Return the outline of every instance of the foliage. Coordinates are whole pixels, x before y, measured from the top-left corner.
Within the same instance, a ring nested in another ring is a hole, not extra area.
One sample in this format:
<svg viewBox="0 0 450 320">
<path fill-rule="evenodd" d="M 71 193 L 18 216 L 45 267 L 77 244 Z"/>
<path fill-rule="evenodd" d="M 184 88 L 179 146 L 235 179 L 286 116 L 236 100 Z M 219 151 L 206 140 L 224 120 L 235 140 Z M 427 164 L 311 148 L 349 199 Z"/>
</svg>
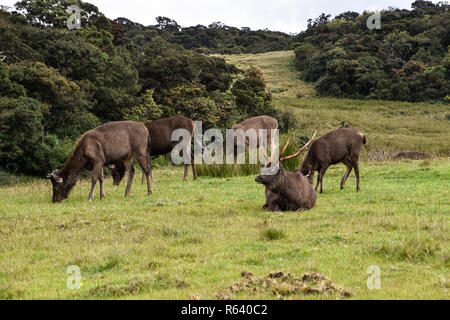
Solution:
<svg viewBox="0 0 450 320">
<path fill-rule="evenodd" d="M 430 1 L 415 1 L 412 5 L 413 11 L 392 9 L 382 11 L 382 25 L 380 30 L 369 30 L 365 24 L 371 13 L 367 12 L 361 15 L 353 12 L 346 12 L 337 16 L 331 22 L 328 15 L 323 14 L 318 18 L 309 22 L 308 29 L 291 39 L 291 43 L 295 44 L 296 62 L 297 68 L 302 71 L 303 77 L 306 81 L 315 82 L 318 94 L 343 97 L 412 101 L 443 100 L 450 89 L 450 79 L 448 71 L 448 50 L 450 44 L 449 23 L 450 19 L 449 4 L 442 2 L 434 4 Z"/>
<path fill-rule="evenodd" d="M 163 116 L 163 111 L 155 102 L 153 98 L 153 90 L 148 90 L 141 96 L 140 100 L 141 100 L 139 104 L 128 110 L 124 116 L 125 120 L 149 122 L 153 120 L 159 119 Z"/>
<path fill-rule="evenodd" d="M 207 26 L 200 25 L 183 28 L 175 21 L 166 17 L 156 17 L 157 25 L 144 26 L 124 18 L 119 18 L 113 21 L 122 28 L 122 36 L 131 43 L 139 45 L 159 37 L 169 42 L 181 45 L 186 49 L 192 50 L 193 49 L 200 51 L 227 54 L 252 53 L 258 53 L 272 51 L 284 50 L 288 49 L 289 35 L 281 32 L 274 32 L 266 29 L 254 31 L 249 28 L 244 27 L 240 29 L 232 27 L 220 22 L 215 22 Z"/>
<path fill-rule="evenodd" d="M 12 172 L 40 175 L 63 164 L 74 142 L 85 132 L 105 122 L 127 120 L 146 122 L 165 117 L 183 115 L 204 122 L 204 128 L 216 126 L 231 126 L 250 116 L 266 114 L 275 115 L 276 111 L 271 104 L 261 73 L 255 75 L 251 70 L 230 90 L 235 75 L 241 71 L 234 66 L 226 63 L 223 58 L 209 56 L 186 49 L 188 43 L 176 44 L 183 29 L 174 21 L 165 17 L 158 17 L 156 26 L 145 28 L 124 18 L 110 21 L 93 5 L 77 0 L 56 1 L 24 0 L 16 4 L 17 13 L 0 12 L 0 92 L 2 96 L 2 119 L 8 126 L 2 124 L 1 161 L 0 169 Z M 66 22 L 71 13 L 66 10 L 70 5 L 78 5 L 82 9 L 80 30 L 67 30 Z M 225 25 L 213 24 L 211 38 L 220 33 L 225 38 L 235 32 L 242 38 L 253 36 L 253 31 L 228 30 Z M 264 43 L 270 48 L 283 48 L 287 41 L 287 36 L 280 34 Z M 240 44 L 239 48 L 249 48 L 259 39 Z M 271 42 L 276 42 L 283 39 L 281 46 L 271 47 Z M 269 32 L 263 32 L 260 37 L 265 38 Z"/>
</svg>

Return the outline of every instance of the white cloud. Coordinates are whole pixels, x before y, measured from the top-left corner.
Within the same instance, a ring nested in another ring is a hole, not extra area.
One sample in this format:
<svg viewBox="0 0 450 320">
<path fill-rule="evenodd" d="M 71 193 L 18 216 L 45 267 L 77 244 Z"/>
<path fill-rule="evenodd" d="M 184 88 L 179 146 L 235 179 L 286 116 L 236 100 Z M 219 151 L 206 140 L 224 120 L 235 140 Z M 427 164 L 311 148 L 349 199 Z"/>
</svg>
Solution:
<svg viewBox="0 0 450 320">
<path fill-rule="evenodd" d="M 149 1 L 143 0 L 90 0 L 86 1 L 95 4 L 109 18 L 125 17 L 136 22 L 146 25 L 154 24 L 156 16 L 165 16 L 173 19 L 183 26 L 190 26 L 199 24 L 208 25 L 213 22 L 220 21 L 232 26 L 241 27 L 245 26 L 254 29 L 263 29 L 267 28 L 271 30 L 296 33 L 306 29 L 307 19 L 319 16 L 322 12 L 332 14 L 333 17 L 340 13 L 347 11 L 355 11 L 360 12 L 375 7 L 385 9 L 390 6 L 409 9 L 413 0 L 371 0 L 367 1 L 349 0 L 319 0 L 313 1 L 309 0 L 188 0 L 184 1 L 178 0 Z M 11 6 L 17 1 L 1 0 L 2 4 Z"/>
</svg>

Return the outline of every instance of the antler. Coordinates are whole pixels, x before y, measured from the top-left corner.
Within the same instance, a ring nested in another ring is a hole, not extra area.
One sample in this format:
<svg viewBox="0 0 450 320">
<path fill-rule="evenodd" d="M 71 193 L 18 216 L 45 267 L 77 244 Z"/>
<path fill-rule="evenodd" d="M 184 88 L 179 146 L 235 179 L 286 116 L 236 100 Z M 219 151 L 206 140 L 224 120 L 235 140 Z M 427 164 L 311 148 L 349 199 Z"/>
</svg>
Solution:
<svg viewBox="0 0 450 320">
<path fill-rule="evenodd" d="M 313 136 L 308 143 L 303 146 L 298 152 L 290 156 L 284 157 L 280 159 L 280 161 L 284 161 L 295 158 L 297 157 L 311 145 L 314 140 L 317 133 L 317 131 L 316 130 Z"/>
<path fill-rule="evenodd" d="M 269 160 L 269 158 L 267 154 L 266 153 L 263 148 L 260 147 L 259 149 L 260 151 L 266 159 L 267 160 Z"/>
<path fill-rule="evenodd" d="M 287 148 L 290 143 L 290 139 L 292 138 L 289 137 L 287 142 L 280 155 L 281 158 L 284 154 Z"/>
</svg>

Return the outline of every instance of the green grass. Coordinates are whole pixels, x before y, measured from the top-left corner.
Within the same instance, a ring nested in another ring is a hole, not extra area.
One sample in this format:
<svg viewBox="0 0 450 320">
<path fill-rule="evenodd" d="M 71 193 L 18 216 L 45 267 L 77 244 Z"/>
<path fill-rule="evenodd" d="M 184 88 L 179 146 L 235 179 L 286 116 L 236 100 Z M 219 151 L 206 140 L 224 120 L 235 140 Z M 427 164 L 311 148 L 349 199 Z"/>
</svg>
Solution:
<svg viewBox="0 0 450 320">
<path fill-rule="evenodd" d="M 255 65 L 263 71 L 269 89 L 272 93 L 275 99 L 288 98 L 310 97 L 315 95 L 315 91 L 313 85 L 300 80 L 299 74 L 295 67 L 295 56 L 294 51 L 280 51 L 257 54 L 223 55 L 222 56 L 228 63 L 236 65 L 239 68 L 245 70 Z"/>
<path fill-rule="evenodd" d="M 246 159 L 244 165 L 232 164 L 226 164 L 226 158 L 224 155 L 223 164 L 206 165 L 206 164 L 196 166 L 199 176 L 206 176 L 220 178 L 227 178 L 241 176 L 258 175 L 261 170 L 261 163 L 255 164 L 249 164 L 248 150 L 245 155 Z M 290 142 L 285 151 L 285 156 L 294 154 L 305 144 L 309 141 L 310 137 L 300 137 L 294 134 L 288 134 L 290 135 L 281 135 L 279 138 L 279 143 L 280 145 L 279 150 L 280 154 L 288 140 L 288 136 L 290 137 Z M 301 165 L 301 157 L 297 157 L 283 162 L 283 164 L 286 169 L 290 171 L 296 170 Z M 236 158 L 234 162 L 238 162 Z M 269 157 L 271 154 L 269 151 Z"/>
<path fill-rule="evenodd" d="M 351 293 L 350 299 L 448 299 L 449 281 L 450 147 L 449 115 L 448 106 L 436 104 L 353 100 L 315 97 L 313 85 L 303 83 L 295 70 L 293 51 L 253 55 L 226 56 L 227 60 L 240 66 L 258 65 L 264 72 L 276 106 L 291 112 L 296 124 L 291 134 L 298 143 L 301 136 L 311 136 L 316 129 L 319 135 L 343 125 L 359 128 L 366 133 L 370 143 L 362 151 L 361 159 L 371 159 L 373 151 L 385 150 L 389 157 L 397 151 L 426 151 L 445 158 L 437 160 L 390 162 L 362 162 L 361 167 L 362 193 L 356 194 L 354 176 L 350 178 L 344 191 L 339 190 L 340 180 L 345 170 L 342 165 L 330 168 L 324 180 L 325 194 L 319 196 L 315 209 L 305 212 L 276 213 L 260 210 L 265 201 L 263 187 L 255 183 L 253 175 L 220 179 L 241 174 L 223 167 L 202 168 L 204 174 L 217 177 L 201 177 L 199 181 L 182 182 L 182 169 L 170 167 L 157 169 L 153 196 L 145 197 L 145 187 L 135 180 L 130 198 L 123 199 L 124 186 L 113 188 L 111 178 L 106 183 L 107 199 L 87 203 L 90 181 L 80 181 L 67 201 L 57 205 L 51 204 L 51 187 L 48 181 L 0 174 L 0 184 L 19 184 L 0 187 L 0 299 L 210 299 L 225 298 L 248 299 L 276 299 L 280 296 L 289 299 L 343 299 Z M 83 287 L 75 292 L 66 288 L 67 266 L 80 266 Z M 373 265 L 381 267 L 381 290 L 367 290 L 368 267 Z M 276 280 L 269 276 L 275 272 L 292 275 Z M 262 281 L 272 283 L 268 288 L 261 286 Z"/>
<path fill-rule="evenodd" d="M 275 213 L 260 210 L 265 200 L 263 187 L 255 183 L 252 176 L 223 179 L 203 177 L 198 181 L 182 182 L 182 169 L 169 167 L 155 172 L 158 182 L 151 197 L 145 197 L 145 187 L 135 181 L 130 199 L 123 199 L 124 186 L 113 188 L 111 178 L 106 183 L 107 199 L 87 203 L 90 181 L 79 182 L 67 202 L 51 204 L 51 189 L 49 181 L 39 180 L 0 189 L 0 299 L 216 299 L 234 283 L 240 281 L 242 271 L 247 270 L 261 278 L 274 271 L 281 271 L 300 277 L 305 273 L 317 272 L 323 274 L 337 285 L 351 292 L 351 299 L 448 299 L 449 267 L 449 224 L 450 202 L 448 195 L 450 176 L 450 161 L 434 160 L 423 166 L 421 161 L 362 163 L 362 192 L 357 195 L 353 176 L 344 191 L 339 190 L 340 179 L 345 170 L 342 166 L 332 167 L 325 178 L 325 194 L 320 196 L 315 209 L 305 212 Z M 83 288 L 72 292 L 66 288 L 68 265 L 76 265 L 81 268 Z M 381 269 L 382 290 L 369 291 L 366 286 L 367 268 L 377 264 Z M 261 289 L 227 293 L 227 297 L 240 299 L 277 298 L 272 292 Z M 340 297 L 332 293 L 289 294 L 284 298 L 333 299 Z"/>
</svg>

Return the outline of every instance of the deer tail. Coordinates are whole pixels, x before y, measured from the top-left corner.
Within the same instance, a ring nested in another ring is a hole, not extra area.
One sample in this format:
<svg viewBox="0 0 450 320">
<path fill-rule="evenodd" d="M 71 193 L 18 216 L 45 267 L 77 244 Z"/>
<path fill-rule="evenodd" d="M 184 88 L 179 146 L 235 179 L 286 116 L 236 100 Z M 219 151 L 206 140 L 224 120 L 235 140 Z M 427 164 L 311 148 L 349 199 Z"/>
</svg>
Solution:
<svg viewBox="0 0 450 320">
<path fill-rule="evenodd" d="M 363 138 L 362 136 L 363 140 L 363 145 L 367 145 L 368 141 L 366 135 L 363 134 Z"/>
</svg>

